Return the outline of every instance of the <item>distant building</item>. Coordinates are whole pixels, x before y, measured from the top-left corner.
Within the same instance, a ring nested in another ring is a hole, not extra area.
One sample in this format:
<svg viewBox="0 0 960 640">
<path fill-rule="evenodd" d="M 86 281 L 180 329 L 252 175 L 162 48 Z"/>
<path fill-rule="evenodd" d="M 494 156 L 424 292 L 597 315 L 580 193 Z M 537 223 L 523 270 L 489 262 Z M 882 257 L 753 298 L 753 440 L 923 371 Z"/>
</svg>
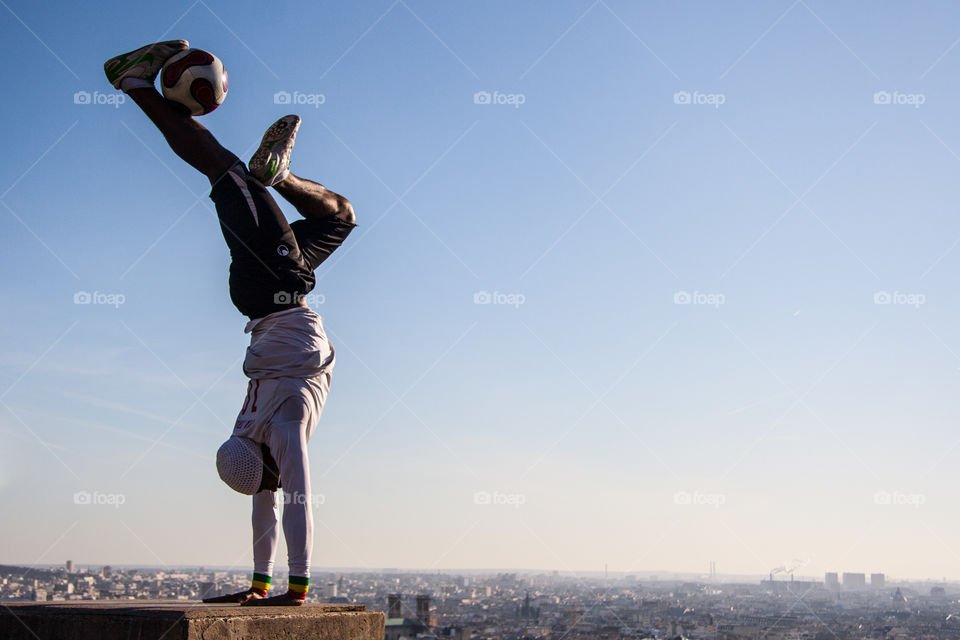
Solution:
<svg viewBox="0 0 960 640">
<path fill-rule="evenodd" d="M 901 609 L 905 608 L 907 601 L 905 597 L 902 593 L 899 586 L 891 598 L 893 602 L 895 609 Z"/>
<path fill-rule="evenodd" d="M 429 610 L 430 610 L 430 595 L 421 594 L 416 596 L 416 616 L 418 620 L 420 620 L 423 625 L 429 627 L 431 626 Z"/>
<path fill-rule="evenodd" d="M 402 638 L 412 638 L 427 631 L 426 627 L 420 626 L 416 620 L 408 618 L 387 618 L 385 621 L 385 640 L 399 640 Z"/>
<path fill-rule="evenodd" d="M 940 600 L 946 599 L 946 592 L 944 587 L 940 586 L 931 587 L 930 596 L 935 599 Z"/>
<path fill-rule="evenodd" d="M 406 618 L 402 616 L 401 594 L 388 594 L 388 610 L 385 622 L 385 640 L 400 640 L 400 638 L 412 638 L 420 634 L 427 633 L 432 626 L 436 626 L 437 620 L 429 615 L 430 595 L 418 595 L 416 602 L 416 618 Z"/>
<path fill-rule="evenodd" d="M 839 588 L 839 578 L 838 573 L 834 572 L 825 572 L 824 583 L 826 588 L 831 589 L 835 589 Z"/>
<path fill-rule="evenodd" d="M 881 589 L 885 587 L 885 574 L 881 573 L 871 573 L 870 576 L 870 587 L 877 589 Z"/>
<path fill-rule="evenodd" d="M 526 620 L 539 618 L 539 608 L 531 606 L 531 601 L 528 591 L 525 595 L 523 602 L 519 610 L 519 617 Z"/>
<path fill-rule="evenodd" d="M 810 592 L 823 588 L 823 585 L 819 581 L 796 580 L 791 579 L 778 581 L 772 580 L 765 580 L 761 581 L 761 585 L 771 593 L 780 594 L 793 594 L 800 597 Z"/>
<path fill-rule="evenodd" d="M 842 582 L 845 589 L 862 589 L 866 587 L 866 579 L 864 573 L 845 573 L 842 574 Z"/>
<path fill-rule="evenodd" d="M 199 592 L 198 596 L 200 599 L 212 597 L 219 595 L 217 584 L 215 582 L 207 581 L 199 582 Z"/>
<path fill-rule="evenodd" d="M 402 618 L 401 594 L 397 593 L 395 594 L 388 594 L 388 611 L 386 617 L 395 619 Z"/>
<path fill-rule="evenodd" d="M 338 590 L 339 592 L 338 586 L 336 582 L 328 582 L 325 584 L 318 585 L 317 594 L 321 600 L 329 602 L 331 598 L 335 598 L 339 595 Z"/>
<path fill-rule="evenodd" d="M 718 640 L 739 640 L 743 638 L 760 638 L 762 630 L 760 625 L 732 623 L 718 623 L 716 634 Z"/>
<path fill-rule="evenodd" d="M 69 574 L 73 573 L 74 569 L 74 565 L 72 560 L 67 560 L 65 564 L 65 568 L 67 573 Z"/>
</svg>

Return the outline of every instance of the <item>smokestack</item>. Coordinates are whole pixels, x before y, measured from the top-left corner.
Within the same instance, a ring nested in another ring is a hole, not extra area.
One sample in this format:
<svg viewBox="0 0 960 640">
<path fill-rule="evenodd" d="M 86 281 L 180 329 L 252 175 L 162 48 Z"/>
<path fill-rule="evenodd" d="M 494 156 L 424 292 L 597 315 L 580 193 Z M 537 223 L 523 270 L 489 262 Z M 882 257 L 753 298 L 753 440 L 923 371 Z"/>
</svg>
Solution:
<svg viewBox="0 0 960 640">
<path fill-rule="evenodd" d="M 416 615 L 422 624 L 429 627 L 430 596 L 422 594 L 417 596 L 416 601 Z"/>
<path fill-rule="evenodd" d="M 388 594 L 388 618 L 402 618 L 401 594 L 397 593 L 392 594 Z"/>
</svg>

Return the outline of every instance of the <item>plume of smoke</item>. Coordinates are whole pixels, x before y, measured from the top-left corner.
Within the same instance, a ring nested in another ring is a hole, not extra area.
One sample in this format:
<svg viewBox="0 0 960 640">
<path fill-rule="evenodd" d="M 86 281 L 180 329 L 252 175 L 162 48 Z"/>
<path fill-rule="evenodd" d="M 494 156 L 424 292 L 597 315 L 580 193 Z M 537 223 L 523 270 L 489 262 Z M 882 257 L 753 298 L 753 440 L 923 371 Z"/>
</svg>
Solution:
<svg viewBox="0 0 960 640">
<path fill-rule="evenodd" d="M 793 573 L 809 564 L 809 560 L 798 559 L 794 559 L 789 561 L 786 561 L 770 570 L 770 574 L 773 575 L 782 573 L 787 574 Z"/>
</svg>

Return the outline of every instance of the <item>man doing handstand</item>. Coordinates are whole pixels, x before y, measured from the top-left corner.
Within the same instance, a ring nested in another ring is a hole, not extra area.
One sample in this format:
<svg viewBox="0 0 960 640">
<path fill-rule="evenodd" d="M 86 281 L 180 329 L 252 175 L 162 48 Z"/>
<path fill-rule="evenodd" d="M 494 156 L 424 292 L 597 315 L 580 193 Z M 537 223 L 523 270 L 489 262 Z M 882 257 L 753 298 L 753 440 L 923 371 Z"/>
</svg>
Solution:
<svg viewBox="0 0 960 640">
<path fill-rule="evenodd" d="M 320 416 L 329 389 L 335 356 L 319 315 L 306 306 L 303 297 L 315 288 L 315 270 L 346 238 L 356 224 L 350 201 L 318 184 L 289 172 L 290 156 L 301 118 L 287 115 L 271 125 L 247 167 L 179 104 L 163 98 L 153 84 L 166 59 L 189 47 L 185 40 L 154 43 L 108 60 L 103 67 L 112 86 L 125 92 L 159 129 L 174 153 L 209 179 L 221 230 L 230 252 L 229 289 L 233 303 L 249 320 L 244 331 L 252 335 L 243 366 L 249 381 L 246 398 L 231 437 L 217 455 L 221 477 L 239 491 L 253 495 L 254 572 L 251 587 L 245 591 L 204 601 L 257 605 L 298 605 L 304 601 L 309 582 L 313 519 L 309 468 L 306 446 Z M 278 488 L 282 488 L 284 504 L 282 526 L 288 549 L 289 587 L 285 594 L 267 598 L 278 539 Z M 272 187 L 305 218 L 289 224 L 266 187 Z"/>
</svg>

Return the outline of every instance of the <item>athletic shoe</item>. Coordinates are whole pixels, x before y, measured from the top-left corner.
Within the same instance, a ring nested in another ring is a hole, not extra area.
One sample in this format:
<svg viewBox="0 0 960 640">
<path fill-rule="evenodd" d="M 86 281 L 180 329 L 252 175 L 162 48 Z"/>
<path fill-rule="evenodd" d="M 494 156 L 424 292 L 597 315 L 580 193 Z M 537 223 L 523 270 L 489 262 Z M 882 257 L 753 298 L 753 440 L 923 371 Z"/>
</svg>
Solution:
<svg viewBox="0 0 960 640">
<path fill-rule="evenodd" d="M 188 48 L 190 44 L 185 40 L 174 40 L 150 44 L 130 52 L 112 58 L 103 65 L 108 80 L 115 88 L 120 89 L 121 80 L 129 77 L 136 78 L 153 83 L 165 62 L 175 54 Z"/>
<path fill-rule="evenodd" d="M 288 115 L 279 119 L 267 130 L 262 139 L 260 146 L 250 159 L 249 166 L 249 172 L 265 186 L 273 186 L 283 181 L 289 173 L 290 159 L 297 131 L 301 123 L 301 118 L 296 115 Z"/>
<path fill-rule="evenodd" d="M 305 599 L 304 594 L 288 590 L 285 594 L 275 596 L 267 598 L 251 599 L 242 603 L 243 606 L 300 606 L 304 604 Z"/>
<path fill-rule="evenodd" d="M 208 598 L 204 598 L 201 602 L 212 604 L 226 604 L 235 603 L 243 605 L 252 600 L 262 599 L 263 597 L 259 592 L 249 588 L 248 590 L 232 594 Z"/>
</svg>

